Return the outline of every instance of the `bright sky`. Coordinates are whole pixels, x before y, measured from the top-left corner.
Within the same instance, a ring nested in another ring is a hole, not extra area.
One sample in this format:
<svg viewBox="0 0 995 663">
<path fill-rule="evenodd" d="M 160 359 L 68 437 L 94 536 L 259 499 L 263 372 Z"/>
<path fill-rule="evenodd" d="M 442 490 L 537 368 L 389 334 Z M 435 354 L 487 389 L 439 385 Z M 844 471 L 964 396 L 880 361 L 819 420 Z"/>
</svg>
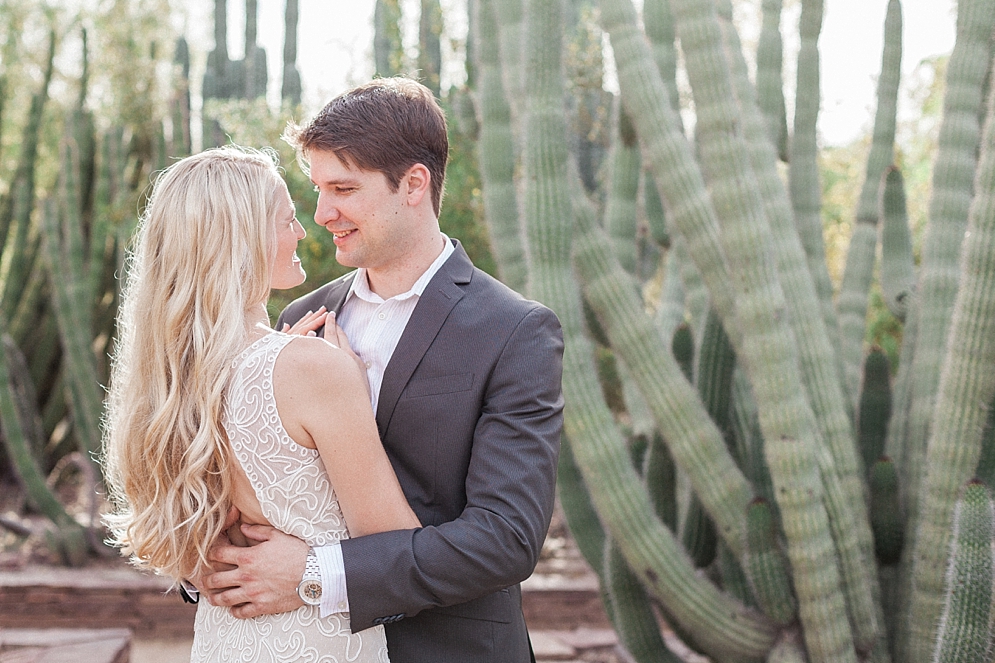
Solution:
<svg viewBox="0 0 995 663">
<path fill-rule="evenodd" d="M 825 0 L 826 10 L 820 44 L 822 63 L 822 110 L 818 124 L 823 144 L 834 145 L 849 142 L 870 128 L 874 116 L 876 80 L 880 70 L 886 0 Z M 303 77 L 305 109 L 313 112 L 338 93 L 372 76 L 372 21 L 374 0 L 300 0 L 300 18 L 298 40 L 298 66 Z M 927 57 L 950 52 L 954 44 L 955 0 L 903 0 L 904 18 L 903 89 L 900 93 L 900 115 L 909 115 L 906 87 L 917 64 Z M 269 57 L 270 99 L 278 99 L 282 61 L 284 0 L 259 0 L 259 41 L 266 49 Z M 195 52 L 195 68 L 202 71 L 206 50 L 213 42 L 212 1 L 186 0 L 187 14 L 180 21 Z M 229 0 L 229 53 L 236 59 L 243 53 L 244 3 L 240 0 Z M 458 40 L 465 35 L 465 0 L 442 0 L 447 31 Z M 784 33 L 796 18 L 799 1 L 786 0 Z M 402 0 L 403 11 L 407 17 L 417 17 L 419 0 Z M 410 24 L 404 39 L 408 46 L 417 41 L 416 26 Z M 786 34 L 786 51 L 796 41 Z M 793 76 L 793 68 L 786 67 L 786 76 Z M 786 63 L 795 56 L 786 52 Z M 744 43 L 750 43 L 749 36 L 744 34 Z M 759 0 L 749 0 L 758 8 Z"/>
</svg>

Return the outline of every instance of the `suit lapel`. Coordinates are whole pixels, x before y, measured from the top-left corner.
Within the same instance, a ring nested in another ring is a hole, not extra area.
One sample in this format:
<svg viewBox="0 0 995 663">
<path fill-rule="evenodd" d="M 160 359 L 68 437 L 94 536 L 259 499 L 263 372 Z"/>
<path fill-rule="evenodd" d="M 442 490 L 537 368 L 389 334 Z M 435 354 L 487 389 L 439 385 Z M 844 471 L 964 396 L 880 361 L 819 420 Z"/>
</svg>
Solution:
<svg viewBox="0 0 995 663">
<path fill-rule="evenodd" d="M 383 439 L 400 395 L 454 307 L 463 296 L 462 285 L 469 282 L 474 267 L 460 244 L 456 240 L 456 250 L 434 276 L 421 296 L 411 316 L 386 368 L 381 386 L 376 417 L 379 434 Z"/>
<path fill-rule="evenodd" d="M 338 314 L 343 306 L 351 285 L 357 273 L 358 272 L 354 271 L 338 279 L 331 284 L 326 294 L 324 304 L 327 311 L 334 312 Z"/>
</svg>

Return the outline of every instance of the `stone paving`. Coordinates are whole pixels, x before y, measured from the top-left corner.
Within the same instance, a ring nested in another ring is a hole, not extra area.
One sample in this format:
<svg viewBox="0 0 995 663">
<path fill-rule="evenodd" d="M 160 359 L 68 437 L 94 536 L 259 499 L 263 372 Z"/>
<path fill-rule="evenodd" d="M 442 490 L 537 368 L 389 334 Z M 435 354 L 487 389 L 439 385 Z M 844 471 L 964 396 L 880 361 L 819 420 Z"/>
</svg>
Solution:
<svg viewBox="0 0 995 663">
<path fill-rule="evenodd" d="M 138 573 L 118 560 L 98 562 L 82 570 L 41 564 L 9 563 L 9 558 L 0 561 L 0 635 L 13 629 L 76 629 L 84 640 L 96 633 L 108 634 L 110 629 L 131 629 L 130 655 L 122 659 L 117 651 L 114 663 L 186 663 L 189 659 L 194 608 L 181 602 L 174 593 L 165 594 L 169 584 L 165 579 Z M 631 657 L 620 647 L 601 606 L 597 578 L 582 559 L 560 516 L 556 511 L 536 573 L 523 583 L 523 606 L 537 660 L 541 663 L 632 663 Z M 26 644 L 5 651 L 0 637 L 0 663 L 27 663 L 34 661 Z M 707 663 L 707 659 L 690 652 L 668 632 L 664 633 L 672 650 L 689 663 Z M 84 663 L 78 656 L 71 663 Z"/>
</svg>

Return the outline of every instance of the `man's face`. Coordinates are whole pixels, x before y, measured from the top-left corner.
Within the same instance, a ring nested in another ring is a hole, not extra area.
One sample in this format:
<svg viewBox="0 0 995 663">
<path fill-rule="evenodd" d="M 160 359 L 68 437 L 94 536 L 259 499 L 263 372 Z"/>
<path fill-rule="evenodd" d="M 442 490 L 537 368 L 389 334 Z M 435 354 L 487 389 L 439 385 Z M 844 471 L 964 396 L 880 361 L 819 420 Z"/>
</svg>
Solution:
<svg viewBox="0 0 995 663">
<path fill-rule="evenodd" d="M 311 180 L 319 195 L 314 217 L 316 222 L 334 235 L 337 262 L 348 267 L 363 267 L 374 272 L 388 270 L 403 261 L 411 224 L 407 222 L 403 183 L 398 191 L 392 192 L 385 176 L 381 172 L 361 170 L 343 162 L 331 151 L 312 151 L 309 155 Z"/>
</svg>

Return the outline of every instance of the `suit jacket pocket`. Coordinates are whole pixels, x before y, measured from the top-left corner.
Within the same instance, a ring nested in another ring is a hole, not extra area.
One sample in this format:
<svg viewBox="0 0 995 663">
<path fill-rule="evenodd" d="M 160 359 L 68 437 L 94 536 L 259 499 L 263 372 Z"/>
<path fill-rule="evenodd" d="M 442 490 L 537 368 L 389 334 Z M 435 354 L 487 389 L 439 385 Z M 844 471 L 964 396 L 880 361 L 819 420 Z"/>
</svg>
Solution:
<svg viewBox="0 0 995 663">
<path fill-rule="evenodd" d="M 414 379 L 409 382 L 404 391 L 402 397 L 411 398 L 460 392 L 468 390 L 473 386 L 474 373 L 462 373 L 421 379 Z"/>
<path fill-rule="evenodd" d="M 509 623 L 513 620 L 517 609 L 507 588 L 462 604 L 431 609 L 432 613 L 469 619 L 490 621 L 502 623 Z"/>
</svg>

